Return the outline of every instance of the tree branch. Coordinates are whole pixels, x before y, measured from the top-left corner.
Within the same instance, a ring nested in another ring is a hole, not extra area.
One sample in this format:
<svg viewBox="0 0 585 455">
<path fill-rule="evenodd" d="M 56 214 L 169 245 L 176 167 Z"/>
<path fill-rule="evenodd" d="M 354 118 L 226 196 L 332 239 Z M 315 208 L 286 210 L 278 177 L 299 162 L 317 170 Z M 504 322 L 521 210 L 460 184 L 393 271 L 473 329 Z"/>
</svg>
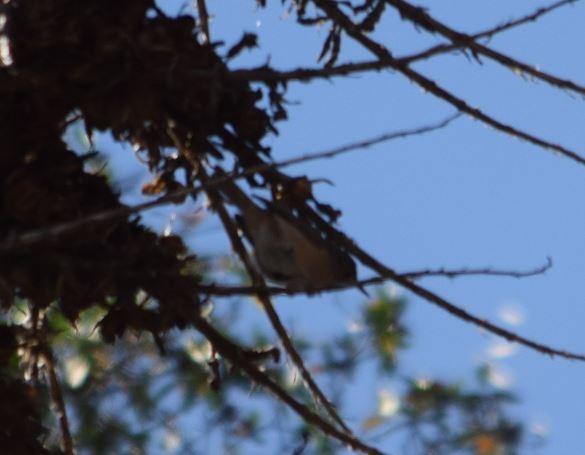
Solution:
<svg viewBox="0 0 585 455">
<path fill-rule="evenodd" d="M 552 356 L 557 356 L 569 359 L 585 361 L 585 355 L 581 354 L 577 354 L 569 351 L 557 349 L 521 336 L 488 321 L 480 318 L 449 302 L 443 298 L 423 287 L 416 284 L 383 264 L 360 248 L 349 238 L 343 233 L 329 226 L 330 229 L 334 231 L 337 237 L 346 250 L 365 265 L 378 273 L 391 279 L 404 288 L 409 290 L 414 294 L 435 305 L 462 320 L 484 329 L 489 332 L 504 338 L 511 342 L 516 342 L 538 352 Z"/>
<path fill-rule="evenodd" d="M 265 290 L 267 286 L 263 277 L 256 269 L 239 236 L 237 228 L 224 206 L 221 197 L 214 188 L 209 188 L 207 193 L 214 207 L 217 212 L 229 238 L 232 246 L 242 261 L 257 290 L 256 294 L 265 311 L 285 350 L 298 370 L 307 388 L 317 403 L 323 406 L 331 418 L 348 434 L 352 433 L 317 384 L 305 366 L 302 358 L 294 346 L 290 337 L 273 306 L 268 293 Z M 204 184 L 208 178 L 202 169 L 201 175 Z"/>
<path fill-rule="evenodd" d="M 208 186 L 206 192 L 224 227 L 232 246 L 244 264 L 247 272 L 254 284 L 259 290 L 256 294 L 264 309 L 285 350 L 302 377 L 305 385 L 317 403 L 323 406 L 329 415 L 344 431 L 348 435 L 352 435 L 351 431 L 342 419 L 316 383 L 304 364 L 303 360 L 294 345 L 272 304 L 269 295 L 265 292 L 266 284 L 262 275 L 258 272 L 249 255 L 238 233 L 238 229 L 224 206 L 221 196 L 214 187 L 208 185 L 209 178 L 202 163 L 197 160 L 191 151 L 176 134 L 173 128 L 169 126 L 167 133 L 177 149 L 191 165 L 203 184 Z"/>
<path fill-rule="evenodd" d="M 229 76 L 257 82 L 276 81 L 284 82 L 289 81 L 308 81 L 320 78 L 328 79 L 334 76 L 344 76 L 369 71 L 378 71 L 392 67 L 389 63 L 377 60 L 364 62 L 343 64 L 332 67 L 318 68 L 299 68 L 288 71 L 278 71 L 265 66 L 258 68 L 235 70 Z M 526 23 L 535 21 L 544 15 L 564 6 L 577 2 L 579 0 L 563 0 L 538 9 L 534 12 L 522 17 L 468 36 L 467 40 L 475 41 L 485 38 L 491 38 L 498 34 Z M 464 47 L 469 47 L 467 42 L 455 42 L 450 44 L 441 44 L 411 55 L 396 58 L 396 63 L 409 65 L 417 61 L 423 60 Z M 564 81 L 554 76 L 549 76 L 555 79 L 558 87 L 572 91 L 574 86 L 580 87 L 571 81 Z M 209 77 L 212 75 L 207 73 L 201 76 Z"/>
<path fill-rule="evenodd" d="M 219 216 L 233 248 L 241 259 L 254 285 L 260 289 L 256 294 L 264 309 L 285 350 L 300 373 L 305 385 L 317 403 L 322 405 L 333 420 L 348 434 L 352 433 L 317 384 L 305 366 L 302 358 L 294 346 L 292 341 L 274 308 L 268 294 L 264 291 L 266 284 L 262 275 L 258 272 L 238 234 L 238 229 L 225 208 L 221 196 L 214 187 L 209 187 L 206 191 L 208 196 Z M 191 164 L 193 169 L 197 169 L 197 173 L 204 186 L 208 183 L 209 178 L 202 164 L 196 161 L 193 157 L 190 149 L 178 138 L 173 129 L 169 126 L 168 133 L 175 146 Z"/>
<path fill-rule="evenodd" d="M 348 445 L 354 450 L 370 455 L 385 455 L 376 449 L 367 445 L 350 433 L 338 430 L 335 426 L 326 421 L 319 415 L 309 409 L 290 395 L 265 373 L 239 353 L 240 348 L 222 335 L 209 323 L 198 315 L 192 319 L 192 323 L 196 329 L 206 337 L 220 355 L 245 373 L 257 384 L 272 392 L 279 400 L 287 405 L 308 423 L 317 427 L 324 433 Z"/>
<path fill-rule="evenodd" d="M 206 0 L 197 0 L 197 7 L 201 28 L 202 34 L 205 40 L 205 43 L 209 43 L 211 38 L 210 39 L 209 20 L 209 16 L 205 1 Z"/>
<path fill-rule="evenodd" d="M 109 210 L 100 211 L 69 222 L 59 223 L 49 227 L 31 230 L 22 234 L 6 238 L 0 245 L 0 252 L 5 252 L 32 245 L 43 241 L 61 236 L 94 223 L 103 222 L 117 218 L 121 218 L 167 204 L 176 203 L 179 199 L 188 195 L 196 194 L 231 180 L 241 179 L 256 173 L 279 168 L 284 168 L 292 165 L 319 159 L 331 158 L 335 156 L 389 141 L 430 132 L 443 128 L 459 116 L 453 115 L 437 123 L 410 129 L 396 131 L 369 139 L 345 145 L 328 150 L 310 153 L 284 160 L 252 166 L 240 172 L 233 172 L 220 176 L 211 178 L 204 184 L 189 188 L 185 188 L 174 191 L 152 201 L 134 205 L 117 207 Z"/>
<path fill-rule="evenodd" d="M 543 274 L 552 267 L 552 260 L 547 257 L 547 262 L 540 266 L 525 271 L 515 270 L 505 270 L 490 268 L 482 268 L 444 269 L 446 268 L 419 270 L 415 271 L 398 273 L 401 278 L 413 280 L 430 277 L 445 277 L 450 279 L 467 276 L 496 276 L 516 278 L 525 278 Z M 302 294 L 306 294 L 306 291 L 300 290 L 294 290 L 273 286 L 260 287 L 256 286 L 225 286 L 214 284 L 208 285 L 199 285 L 199 292 L 206 295 L 227 297 L 228 296 L 249 296 L 263 291 L 271 295 L 286 295 L 290 296 Z M 392 280 L 395 276 L 383 276 L 383 275 L 357 281 L 356 283 L 346 284 L 315 289 L 313 293 L 319 293 L 337 291 L 349 289 L 357 287 L 358 288 L 379 284 Z"/>
<path fill-rule="evenodd" d="M 569 4 L 575 3 L 580 0 L 560 0 L 546 7 L 538 8 L 535 12 L 514 20 L 510 21 L 487 30 L 470 35 L 468 39 L 474 41 L 485 38 L 491 38 L 498 34 L 529 22 L 534 22 L 544 15 Z M 434 56 L 464 47 L 468 47 L 467 43 L 458 42 L 454 42 L 450 44 L 441 44 L 430 48 L 424 51 L 408 56 L 397 58 L 397 60 L 403 63 L 410 64 L 416 61 L 427 59 Z M 565 88 L 570 89 L 567 85 Z"/>
<path fill-rule="evenodd" d="M 483 55 L 499 63 L 513 71 L 520 71 L 525 73 L 559 88 L 567 89 L 585 96 L 585 87 L 569 80 L 560 78 L 551 74 L 538 70 L 532 66 L 490 48 L 477 42 L 474 37 L 457 31 L 430 16 L 423 8 L 416 7 L 402 0 L 384 0 L 389 4 L 399 11 L 402 16 L 417 25 L 428 31 L 437 33 L 445 37 L 451 41 L 456 48 L 469 48 L 472 52 Z M 407 64 L 413 62 L 406 60 Z"/>
<path fill-rule="evenodd" d="M 278 81 L 282 82 L 291 81 L 309 81 L 315 79 L 328 79 L 334 76 L 347 76 L 355 73 L 386 69 L 390 66 L 386 63 L 376 60 L 364 62 L 343 64 L 331 67 L 315 68 L 299 68 L 288 71 L 278 71 L 266 66 L 257 68 L 234 70 L 229 76 L 253 82 L 257 82 Z"/>
<path fill-rule="evenodd" d="M 436 270 L 425 270 L 409 272 L 404 272 L 399 274 L 402 278 L 409 279 L 418 279 L 428 277 L 440 277 L 455 278 L 465 276 L 499 276 L 517 278 L 525 278 L 543 274 L 552 267 L 552 261 L 550 257 L 548 257 L 546 263 L 540 266 L 525 271 L 513 270 L 502 270 L 490 268 L 468 269 L 447 269 L 443 268 Z"/>
<path fill-rule="evenodd" d="M 57 412 L 60 425 L 64 450 L 66 455 L 74 455 L 74 450 L 73 443 L 65 404 L 62 391 L 60 386 L 55 367 L 53 355 L 48 346 L 43 346 L 43 358 L 45 359 L 49 381 L 50 395 Z"/>
<path fill-rule="evenodd" d="M 585 159 L 575 152 L 560 145 L 552 143 L 501 122 L 477 109 L 470 106 L 462 99 L 457 97 L 420 73 L 412 69 L 407 65 L 396 60 L 384 46 L 368 37 L 337 7 L 335 2 L 328 0 L 313 0 L 314 4 L 327 13 L 330 18 L 343 28 L 346 33 L 357 41 L 376 56 L 380 61 L 388 64 L 388 66 L 398 71 L 425 90 L 450 104 L 460 111 L 465 113 L 487 125 L 507 134 L 521 139 L 545 149 L 555 151 L 568 158 L 580 164 L 585 165 Z"/>
</svg>

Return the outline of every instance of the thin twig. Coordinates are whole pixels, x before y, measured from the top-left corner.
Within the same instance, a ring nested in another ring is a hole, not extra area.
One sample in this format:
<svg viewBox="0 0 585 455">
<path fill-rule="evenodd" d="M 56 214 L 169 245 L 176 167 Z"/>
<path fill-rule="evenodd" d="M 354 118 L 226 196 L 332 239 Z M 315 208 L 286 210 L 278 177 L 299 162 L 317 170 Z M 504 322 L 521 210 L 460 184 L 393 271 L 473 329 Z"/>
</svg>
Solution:
<svg viewBox="0 0 585 455">
<path fill-rule="evenodd" d="M 206 184 L 177 190 L 152 201 L 134 205 L 117 207 L 112 209 L 100 211 L 70 222 L 59 223 L 49 227 L 33 230 L 5 239 L 0 245 L 0 252 L 27 246 L 64 235 L 92 224 L 124 217 L 164 205 L 174 203 L 181 198 L 188 195 L 193 195 L 214 187 L 231 180 L 241 179 L 256 173 L 278 168 L 282 168 L 308 161 L 331 158 L 337 155 L 372 146 L 381 143 L 431 132 L 445 127 L 458 116 L 453 115 L 437 123 L 411 129 L 400 130 L 365 140 L 356 142 L 324 151 L 310 153 L 284 160 L 252 166 L 242 171 L 211 178 Z"/>
<path fill-rule="evenodd" d="M 425 270 L 399 273 L 399 276 L 406 279 L 418 279 L 428 277 L 440 277 L 455 278 L 465 276 L 498 276 L 516 278 L 525 278 L 543 274 L 552 267 L 552 259 L 548 257 L 545 264 L 525 271 L 513 270 L 503 270 L 490 268 L 468 269 L 447 269 L 443 268 L 435 270 Z"/>
<path fill-rule="evenodd" d="M 257 82 L 274 81 L 307 81 L 320 78 L 328 79 L 334 76 L 344 76 L 369 71 L 378 71 L 392 67 L 389 63 L 378 60 L 363 62 L 349 63 L 323 68 L 299 68 L 287 71 L 278 71 L 265 66 L 251 69 L 243 69 L 232 71 L 228 76 Z M 466 39 L 474 41 L 485 38 L 491 38 L 496 35 L 528 22 L 533 22 L 546 14 L 566 5 L 574 3 L 579 0 L 563 0 L 541 8 L 530 14 L 483 31 L 471 35 Z M 397 63 L 406 65 L 468 46 L 465 41 L 447 44 L 440 44 L 414 54 L 396 58 Z M 556 85 L 562 88 L 570 90 L 576 84 L 570 81 L 563 83 L 560 78 L 556 78 L 558 83 Z M 208 72 L 199 74 L 205 77 L 213 77 L 215 73 Z"/>
<path fill-rule="evenodd" d="M 66 455 L 74 455 L 74 450 L 73 443 L 65 404 L 62 392 L 56 372 L 53 355 L 48 346 L 45 346 L 43 350 L 43 356 L 45 360 L 49 378 L 50 394 L 54 405 L 57 410 L 62 436 L 64 451 Z"/>
<path fill-rule="evenodd" d="M 321 159 L 327 159 L 359 149 L 366 149 L 374 145 L 397 139 L 424 134 L 444 128 L 456 119 L 460 117 L 461 113 L 456 113 L 434 124 L 424 126 L 412 129 L 404 130 L 388 133 L 366 140 L 352 143 L 326 151 L 301 155 L 281 163 L 284 164 L 278 168 L 294 164 Z"/>
<path fill-rule="evenodd" d="M 357 259 L 365 265 L 383 276 L 388 277 L 401 286 L 409 290 L 414 294 L 435 305 L 462 320 L 484 329 L 489 332 L 504 338 L 511 342 L 516 342 L 540 353 L 552 356 L 557 356 L 569 359 L 585 361 L 585 355 L 581 354 L 577 354 L 569 351 L 557 349 L 530 339 L 526 338 L 486 320 L 482 319 L 451 303 L 429 290 L 417 284 L 386 266 L 364 251 L 343 233 L 329 226 L 330 229 L 335 232 L 339 241 L 344 248 Z"/>
<path fill-rule="evenodd" d="M 469 35 L 468 40 L 476 41 L 485 38 L 491 38 L 498 34 L 529 22 L 534 22 L 543 16 L 553 11 L 569 4 L 575 3 L 580 0 L 560 0 L 546 7 L 542 7 L 527 15 L 472 35 Z M 397 58 L 397 60 L 403 63 L 410 64 L 416 61 L 427 59 L 431 57 L 468 46 L 466 43 L 459 42 L 455 42 L 450 44 L 442 44 L 434 46 L 428 49 L 412 55 Z M 570 89 L 567 85 L 565 88 Z"/>
<path fill-rule="evenodd" d="M 318 414 L 312 411 L 289 394 L 265 373 L 259 370 L 257 366 L 241 355 L 240 348 L 222 335 L 210 324 L 202 318 L 196 316 L 191 320 L 196 329 L 206 337 L 220 355 L 245 373 L 257 384 L 267 389 L 275 395 L 279 400 L 287 405 L 308 423 L 318 428 L 324 433 L 347 445 L 354 450 L 370 455 L 385 455 L 378 450 L 367 445 L 350 433 L 340 430 L 325 420 Z"/>
<path fill-rule="evenodd" d="M 447 101 L 462 111 L 498 129 L 544 147 L 556 150 L 580 163 L 585 165 L 585 159 L 570 151 L 560 146 L 548 143 L 540 139 L 501 123 L 477 110 L 470 107 L 461 99 L 455 97 L 432 81 L 405 65 L 398 65 L 390 53 L 380 44 L 366 36 L 362 32 L 352 21 L 339 10 L 335 3 L 329 0 L 313 0 L 313 2 L 352 37 L 380 59 L 391 64 L 408 78 L 437 96 Z M 428 290 L 401 276 L 365 252 L 343 233 L 328 224 L 323 227 L 335 233 L 342 245 L 347 251 L 364 264 L 381 275 L 391 277 L 398 284 L 457 317 L 511 341 L 521 344 L 539 352 L 553 356 L 557 355 L 565 358 L 585 361 L 585 355 L 579 354 L 557 349 L 523 337 L 515 333 L 502 328 L 488 321 L 475 316 Z"/>
<path fill-rule="evenodd" d="M 410 80 L 418 85 L 426 91 L 447 102 L 460 111 L 465 113 L 487 125 L 491 126 L 500 131 L 548 150 L 552 150 L 585 166 L 585 159 L 577 153 L 558 144 L 552 143 L 518 129 L 512 126 L 499 121 L 476 108 L 469 106 L 466 101 L 457 97 L 433 81 L 414 70 L 407 65 L 396 60 L 384 46 L 368 37 L 337 7 L 335 2 L 328 0 L 313 0 L 314 4 L 327 13 L 330 18 L 343 28 L 346 33 L 357 41 L 376 56 L 381 62 L 385 62 L 390 67 L 400 72 Z"/>
<path fill-rule="evenodd" d="M 287 71 L 278 71 L 268 67 L 264 66 L 256 68 L 235 70 L 230 73 L 230 77 L 246 80 L 252 82 L 256 82 L 279 81 L 283 82 L 290 81 L 307 81 L 315 79 L 328 79 L 334 76 L 347 76 L 355 73 L 386 69 L 390 66 L 386 63 L 376 60 L 363 62 L 341 64 L 333 67 L 313 68 L 299 68 Z"/>
<path fill-rule="evenodd" d="M 525 271 L 515 270 L 505 270 L 489 268 L 439 269 L 429 269 L 398 273 L 401 278 L 413 280 L 430 277 L 444 277 L 452 279 L 460 277 L 479 276 L 497 276 L 515 278 L 525 278 L 543 274 L 552 267 L 552 260 L 548 257 L 546 263 L 540 266 Z M 253 295 L 259 292 L 267 292 L 270 296 L 279 295 L 286 295 L 291 296 L 308 293 L 304 290 L 293 290 L 285 288 L 273 286 L 260 287 L 256 286 L 225 286 L 214 284 L 208 285 L 199 285 L 198 289 L 202 294 L 225 297 L 230 296 L 246 296 Z M 393 279 L 394 275 L 390 276 L 378 276 L 357 281 L 356 283 L 352 283 L 313 289 L 311 293 L 319 293 L 337 291 L 354 288 L 360 288 L 368 286 L 380 284 Z"/>
<path fill-rule="evenodd" d="M 431 16 L 423 9 L 412 5 L 402 0 L 386 0 L 386 3 L 391 5 L 400 12 L 401 16 L 409 20 L 415 24 L 431 32 L 435 32 L 447 38 L 458 48 L 468 48 L 474 52 L 485 56 L 499 63 L 515 72 L 519 71 L 530 75 L 537 79 L 544 81 L 554 86 L 571 90 L 585 96 L 585 87 L 569 80 L 560 78 L 551 74 L 539 70 L 530 65 L 497 51 L 477 42 L 473 37 L 454 30 Z"/>
</svg>

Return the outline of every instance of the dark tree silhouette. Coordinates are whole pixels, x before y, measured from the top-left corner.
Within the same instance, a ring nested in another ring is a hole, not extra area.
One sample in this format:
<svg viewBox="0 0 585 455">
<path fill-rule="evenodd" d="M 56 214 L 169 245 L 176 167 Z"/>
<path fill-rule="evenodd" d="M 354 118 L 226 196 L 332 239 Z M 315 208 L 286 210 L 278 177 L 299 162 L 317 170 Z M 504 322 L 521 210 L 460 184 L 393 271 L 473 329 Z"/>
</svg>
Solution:
<svg viewBox="0 0 585 455">
<path fill-rule="evenodd" d="M 231 68 L 230 60 L 257 45 L 256 35 L 245 33 L 237 43 L 217 44 L 210 38 L 209 16 L 204 0 L 197 0 L 198 14 L 169 16 L 151 0 L 116 1 L 106 0 L 7 0 L 1 5 L 3 58 L 0 73 L 0 303 L 2 311 L 0 330 L 0 396 L 7 397 L 0 413 L 0 453 L 74 453 L 77 448 L 92 453 L 116 453 L 130 446 L 137 453 L 148 452 L 157 431 L 176 436 L 184 453 L 198 453 L 205 435 L 187 438 L 176 425 L 176 416 L 190 413 L 210 432 L 222 432 L 226 450 L 235 450 L 239 444 L 255 444 L 267 432 L 283 435 L 274 421 L 262 428 L 257 417 L 266 407 L 276 406 L 289 430 L 280 442 L 282 451 L 331 453 L 346 447 L 365 453 L 382 453 L 375 444 L 384 434 L 365 440 L 345 422 L 341 404 L 345 390 L 341 383 L 325 392 L 304 363 L 310 356 L 336 383 L 359 373 L 359 351 L 366 349 L 384 374 L 398 376 L 398 353 L 405 347 L 408 332 L 400 320 L 406 302 L 380 292 L 363 306 L 368 347 L 346 334 L 320 349 L 309 340 L 292 340 L 272 304 L 272 295 L 317 293 L 382 283 L 389 280 L 464 321 L 545 354 L 581 360 L 585 357 L 528 339 L 466 311 L 415 282 L 422 276 L 506 275 L 519 278 L 545 272 L 551 263 L 526 271 L 489 269 L 425 270 L 400 273 L 373 257 L 335 226 L 341 212 L 312 195 L 311 178 L 288 176 L 284 167 L 297 162 L 327 158 L 378 143 L 445 128 L 455 117 L 282 162 L 274 161 L 264 140 L 287 117 L 285 97 L 288 84 L 390 68 L 463 114 L 510 135 L 585 165 L 585 159 L 574 151 L 491 116 L 416 70 L 413 64 L 452 51 L 477 59 L 487 59 L 551 85 L 583 96 L 585 88 L 490 48 L 485 39 L 540 18 L 577 0 L 556 2 L 525 16 L 471 35 L 451 28 L 423 9 L 401 0 L 367 0 L 358 3 L 323 0 L 283 1 L 301 27 L 329 26 L 320 57 L 323 66 L 282 71 L 267 65 L 250 69 Z M 513 396 L 492 390 L 483 380 L 469 390 L 438 381 L 419 382 L 407 379 L 401 399 L 400 423 L 385 432 L 392 436 L 397 429 L 410 434 L 410 450 L 416 453 L 512 453 L 520 443 L 521 425 L 506 416 L 505 406 Z M 251 189 L 268 189 L 272 200 L 258 201 L 259 210 L 272 216 L 293 231 L 291 238 L 303 237 L 317 252 L 353 267 L 356 260 L 376 274 L 360 282 L 348 272 L 340 279 L 313 281 L 314 273 L 300 283 L 288 276 L 308 267 L 292 242 L 282 254 L 298 268 L 271 271 L 271 277 L 289 284 L 277 286 L 265 282 L 271 259 L 254 261 L 250 253 L 262 243 L 249 225 L 242 236 L 226 188 L 246 182 Z M 213 282 L 208 261 L 188 250 L 178 235 L 160 236 L 141 224 L 140 212 L 150 207 L 196 200 L 205 192 L 243 266 L 245 284 L 230 287 Z M 92 169 L 97 153 L 75 154 L 63 138 L 70 127 L 109 132 L 117 141 L 130 143 L 153 177 L 142 190 L 148 201 L 135 206 L 124 205 L 105 173 Z M 256 296 L 304 386 L 287 387 L 280 349 L 267 345 L 267 334 L 245 337 L 233 330 L 235 312 L 207 314 L 209 297 Z M 392 9 L 423 32 L 441 36 L 446 42 L 409 56 L 398 57 L 372 34 L 385 13 Z M 372 54 L 369 61 L 336 64 L 347 39 L 355 42 Z M 252 384 L 260 387 L 259 409 L 238 408 L 238 400 Z M 365 428 L 377 429 L 386 411 L 365 421 Z M 62 372 L 77 371 L 79 379 Z"/>
</svg>

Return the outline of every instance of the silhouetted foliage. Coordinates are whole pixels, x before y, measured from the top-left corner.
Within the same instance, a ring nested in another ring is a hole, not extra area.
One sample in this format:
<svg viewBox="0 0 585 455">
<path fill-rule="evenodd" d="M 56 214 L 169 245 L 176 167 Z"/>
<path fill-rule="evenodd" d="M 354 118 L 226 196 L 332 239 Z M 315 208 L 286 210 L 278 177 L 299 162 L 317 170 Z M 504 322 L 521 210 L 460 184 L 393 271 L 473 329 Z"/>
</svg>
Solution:
<svg viewBox="0 0 585 455">
<path fill-rule="evenodd" d="M 350 242 L 333 228 L 340 211 L 314 198 L 308 178 L 293 178 L 271 165 L 270 150 L 261 141 L 287 118 L 285 99 L 287 79 L 268 66 L 258 68 L 247 78 L 228 67 L 229 60 L 258 44 L 255 34 L 246 34 L 230 46 L 198 39 L 202 27 L 191 15 L 168 16 L 151 0 L 8 0 L 0 6 L 10 58 L 0 68 L 0 302 L 3 323 L 0 327 L 0 452 L 19 454 L 73 453 L 73 444 L 85 454 L 146 453 L 155 445 L 188 453 L 205 452 L 201 440 L 220 432 L 226 453 L 264 445 L 270 433 L 284 453 L 336 453 L 346 444 L 367 453 L 377 453 L 337 423 L 332 411 L 322 412 L 313 405 L 317 390 L 289 380 L 291 372 L 277 363 L 280 353 L 270 335 L 260 330 L 244 338 L 233 331 L 229 312 L 206 314 L 210 288 L 203 285 L 206 262 L 189 252 L 178 235 L 160 236 L 142 224 L 139 216 L 124 206 L 108 178 L 87 166 L 95 154 L 75 154 L 62 138 L 71 124 L 82 125 L 90 137 L 93 131 L 108 131 L 116 140 L 129 143 L 153 176 L 142 192 L 178 204 L 198 197 L 202 187 L 207 190 L 215 210 L 222 214 L 221 186 L 208 184 L 227 170 L 244 173 L 251 187 L 268 189 L 273 198 L 264 205 L 286 207 L 289 222 L 345 254 L 357 256 Z M 470 388 L 437 381 L 400 377 L 398 355 L 407 345 L 409 333 L 401 318 L 406 307 L 404 300 L 381 293 L 365 304 L 360 338 L 346 332 L 323 346 L 315 346 L 310 339 L 295 340 L 296 349 L 332 381 L 331 398 L 341 410 L 352 378 L 359 374 L 365 351 L 380 373 L 403 382 L 401 397 L 382 397 L 381 409 L 363 422 L 362 431 L 394 432 L 395 425 L 411 435 L 408 447 L 413 453 L 512 453 L 521 442 L 522 426 L 507 416 L 504 408 L 514 397 L 497 391 L 482 381 Z M 299 25 L 330 24 L 319 59 L 327 70 L 346 71 L 335 67 L 345 38 L 373 32 L 390 2 L 368 1 L 356 5 L 320 1 L 294 3 Z M 403 15 L 429 31 L 444 31 L 421 11 L 406 9 Z M 269 291 L 262 279 L 251 274 L 259 299 L 268 299 Z M 344 6 L 355 20 L 350 27 L 338 11 Z M 240 407 L 251 387 L 264 388 Z M 184 426 L 199 426 L 197 436 L 189 435 Z M 182 415 L 192 423 L 178 423 Z M 230 238 L 238 251 L 236 234 Z M 229 217 L 223 223 L 229 233 Z M 293 419 L 291 409 L 302 417 Z"/>
</svg>

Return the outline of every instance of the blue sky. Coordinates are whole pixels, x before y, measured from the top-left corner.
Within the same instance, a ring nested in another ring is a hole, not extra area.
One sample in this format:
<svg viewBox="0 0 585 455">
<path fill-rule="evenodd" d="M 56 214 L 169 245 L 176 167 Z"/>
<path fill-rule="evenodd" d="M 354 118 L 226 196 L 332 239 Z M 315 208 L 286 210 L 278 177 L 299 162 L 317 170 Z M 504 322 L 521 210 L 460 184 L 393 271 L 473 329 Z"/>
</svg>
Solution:
<svg viewBox="0 0 585 455">
<path fill-rule="evenodd" d="M 583 322 L 585 318 L 585 213 L 582 200 L 585 193 L 585 166 L 498 132 L 464 116 L 443 131 L 392 142 L 325 161 L 308 163 L 288 169 L 293 174 L 333 180 L 336 186 L 318 185 L 315 190 L 317 197 L 342 209 L 341 228 L 369 252 L 398 271 L 442 267 L 482 267 L 525 269 L 543 264 L 549 255 L 555 264 L 545 275 L 527 279 L 493 278 L 427 279 L 421 283 L 459 306 L 545 344 L 585 353 Z M 412 296 L 407 319 L 413 333 L 412 347 L 403 360 L 406 372 L 448 379 L 470 379 L 470 370 L 488 359 L 517 392 L 523 403 L 514 410 L 523 421 L 544 426 L 548 443 L 539 454 L 572 454 L 582 450 L 581 426 L 585 419 L 585 366 L 576 362 L 549 358 L 521 347 L 505 358 L 493 358 L 487 351 L 499 340 Z M 290 120 L 279 125 L 280 135 L 268 138 L 275 160 L 317 151 L 387 132 L 433 123 L 455 112 L 452 108 L 390 70 L 307 84 L 291 83 L 288 93 Z M 456 53 L 416 64 L 416 69 L 493 117 L 585 155 L 585 104 L 580 97 L 525 78 L 484 58 L 481 64 Z M 231 66 L 239 68 L 263 63 L 269 58 L 274 68 L 314 67 L 328 29 L 300 28 L 275 0 L 266 11 L 257 9 L 253 1 L 208 2 L 212 39 L 234 44 L 244 31 L 258 32 L 260 49 L 238 58 Z M 585 40 L 585 6 L 580 1 L 532 23 L 492 38 L 489 46 L 557 75 L 585 84 L 582 44 Z M 319 298 L 282 298 L 277 305 L 285 323 L 293 321 L 294 331 L 322 335 L 344 330 L 359 315 L 362 298 L 355 290 Z M 529 12 L 546 3 L 524 0 L 475 2 L 452 0 L 445 2 L 417 2 L 437 18 L 466 33 L 483 30 Z M 389 11 L 375 36 L 398 56 L 426 48 L 440 39 L 415 30 Z M 216 220 L 211 217 L 188 237 L 195 249 L 212 253 L 229 250 Z M 340 62 L 372 58 L 345 36 Z M 501 317 L 504 311 L 521 313 L 520 322 L 513 326 Z M 163 211 L 149 213 L 151 222 L 164 224 L 167 214 Z M 365 411 L 375 408 L 374 394 L 362 403 Z M 126 156 L 118 158 L 123 169 Z"/>
</svg>

